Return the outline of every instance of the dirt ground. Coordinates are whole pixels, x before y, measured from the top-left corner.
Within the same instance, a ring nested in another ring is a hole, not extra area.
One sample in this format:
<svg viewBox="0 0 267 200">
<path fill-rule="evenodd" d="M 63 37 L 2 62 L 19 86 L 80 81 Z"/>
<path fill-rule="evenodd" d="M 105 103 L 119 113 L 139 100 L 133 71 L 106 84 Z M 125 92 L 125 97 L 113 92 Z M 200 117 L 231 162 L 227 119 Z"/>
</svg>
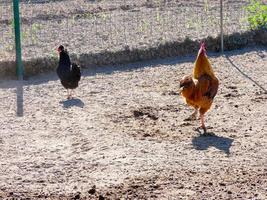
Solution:
<svg viewBox="0 0 267 200">
<path fill-rule="evenodd" d="M 182 76 L 191 73 L 195 56 L 167 59 L 121 66 L 99 68 L 94 71 L 85 70 L 74 100 L 66 100 L 66 93 L 54 73 L 35 76 L 26 81 L 0 80 L 0 87 L 0 194 L 0 199 L 147 199 L 253 199 L 262 200 L 267 199 L 267 103 L 267 47 L 259 47 L 230 52 L 223 56 L 216 54 L 209 55 L 211 62 L 220 81 L 219 91 L 211 109 L 206 116 L 207 130 L 215 136 L 203 136 L 197 131 L 200 121 L 185 121 L 192 111 L 178 94 L 179 80 Z"/>
<path fill-rule="evenodd" d="M 22 55 L 24 60 L 29 60 L 38 57 L 47 57 L 56 56 L 55 48 L 61 44 L 65 45 L 76 55 L 106 51 L 118 51 L 127 48 L 136 48 L 143 49 L 147 47 L 156 47 L 169 41 L 183 41 L 187 37 L 193 40 L 207 38 L 208 36 L 215 37 L 220 33 L 220 6 L 219 1 L 215 0 L 167 0 L 100 0 L 93 1 L 87 0 L 68 0 L 56 1 L 48 0 L 38 1 L 34 0 L 28 1 L 21 1 L 20 7 L 21 15 L 21 25 Z M 14 37 L 12 27 L 13 21 L 12 1 L 3 0 L 0 4 L 0 61 L 5 60 L 14 60 L 15 56 Z M 248 30 L 247 17 L 244 7 L 248 4 L 247 0 L 240 0 L 238 1 L 224 1 L 224 33 L 227 35 L 237 32 L 241 33 Z"/>
</svg>

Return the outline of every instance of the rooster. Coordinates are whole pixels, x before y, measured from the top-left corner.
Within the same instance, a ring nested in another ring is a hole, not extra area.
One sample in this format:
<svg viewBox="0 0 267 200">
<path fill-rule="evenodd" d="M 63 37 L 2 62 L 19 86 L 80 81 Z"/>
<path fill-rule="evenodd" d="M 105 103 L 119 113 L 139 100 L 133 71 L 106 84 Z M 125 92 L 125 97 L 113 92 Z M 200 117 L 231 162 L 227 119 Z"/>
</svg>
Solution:
<svg viewBox="0 0 267 200">
<path fill-rule="evenodd" d="M 188 105 L 193 107 L 195 109 L 194 113 L 187 119 L 196 119 L 198 111 L 200 113 L 201 127 L 203 128 L 204 134 L 208 134 L 204 122 L 204 115 L 210 108 L 212 104 L 213 100 L 216 95 L 218 90 L 219 82 L 214 73 L 210 63 L 206 54 L 205 44 L 202 42 L 200 47 L 197 58 L 194 65 L 193 75 L 188 75 L 183 77 L 180 81 L 180 91 L 185 100 Z"/>
<path fill-rule="evenodd" d="M 80 69 L 78 65 L 74 63 L 71 63 L 69 55 L 62 45 L 60 45 L 57 50 L 59 54 L 59 62 L 56 72 L 57 70 L 57 74 L 60 79 L 61 83 L 63 86 L 63 87 L 67 89 L 67 93 L 68 93 L 67 99 L 71 99 L 73 94 L 73 90 L 78 87 L 78 84 L 81 78 L 81 74 Z"/>
</svg>

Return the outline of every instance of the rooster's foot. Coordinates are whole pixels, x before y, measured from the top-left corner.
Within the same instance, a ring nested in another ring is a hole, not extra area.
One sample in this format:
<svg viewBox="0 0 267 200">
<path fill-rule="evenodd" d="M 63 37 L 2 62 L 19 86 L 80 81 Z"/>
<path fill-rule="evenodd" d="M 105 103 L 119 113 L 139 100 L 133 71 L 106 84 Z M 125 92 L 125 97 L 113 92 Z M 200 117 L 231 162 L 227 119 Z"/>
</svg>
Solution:
<svg viewBox="0 0 267 200">
<path fill-rule="evenodd" d="M 206 129 L 205 128 L 204 130 L 202 126 L 198 127 L 194 130 L 197 131 L 199 134 L 204 135 L 207 133 Z"/>
<path fill-rule="evenodd" d="M 207 130 L 208 129 L 204 126 L 201 126 L 201 127 L 203 130 L 203 135 L 206 136 L 208 135 Z"/>
<path fill-rule="evenodd" d="M 195 129 L 200 135 L 205 136 L 214 136 L 215 134 L 211 132 L 207 132 L 207 128 L 202 126 L 199 127 Z"/>
<path fill-rule="evenodd" d="M 205 127 L 200 127 L 202 128 L 204 132 L 203 131 L 203 136 L 214 136 L 216 135 L 212 132 L 207 132 L 207 128 Z"/>
<path fill-rule="evenodd" d="M 203 135 L 204 136 L 215 136 L 215 134 L 213 133 L 208 132 L 204 132 Z"/>
</svg>

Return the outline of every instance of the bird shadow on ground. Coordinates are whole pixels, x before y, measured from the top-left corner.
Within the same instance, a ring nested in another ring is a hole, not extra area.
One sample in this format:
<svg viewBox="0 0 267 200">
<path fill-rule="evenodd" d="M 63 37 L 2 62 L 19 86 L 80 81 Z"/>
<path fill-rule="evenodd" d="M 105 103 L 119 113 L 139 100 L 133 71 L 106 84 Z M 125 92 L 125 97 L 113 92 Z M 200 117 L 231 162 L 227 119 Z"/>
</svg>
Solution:
<svg viewBox="0 0 267 200">
<path fill-rule="evenodd" d="M 72 98 L 74 99 L 69 99 L 62 101 L 61 101 L 58 103 L 62 104 L 64 108 L 68 108 L 76 106 L 77 107 L 83 108 L 85 104 L 84 103 L 83 101 L 77 98 Z"/>
<path fill-rule="evenodd" d="M 210 147 L 214 147 L 219 150 L 224 152 L 225 154 L 229 155 L 230 153 L 230 149 L 233 142 L 233 139 L 225 137 L 221 137 L 216 135 L 212 132 L 210 133 L 207 134 L 209 135 L 204 135 L 202 134 L 198 136 L 193 138 L 192 141 L 193 147 L 197 150 L 206 150 Z"/>
</svg>

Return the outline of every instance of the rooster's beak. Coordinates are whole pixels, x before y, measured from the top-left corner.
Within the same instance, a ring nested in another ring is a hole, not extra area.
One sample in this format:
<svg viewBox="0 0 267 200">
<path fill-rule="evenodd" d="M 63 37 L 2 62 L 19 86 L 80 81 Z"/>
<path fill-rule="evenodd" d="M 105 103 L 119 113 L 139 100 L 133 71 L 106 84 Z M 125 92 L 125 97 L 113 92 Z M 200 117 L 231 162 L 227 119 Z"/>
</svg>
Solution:
<svg viewBox="0 0 267 200">
<path fill-rule="evenodd" d="M 184 86 L 180 86 L 179 91 L 178 90 L 179 94 L 181 94 L 184 88 Z"/>
</svg>

